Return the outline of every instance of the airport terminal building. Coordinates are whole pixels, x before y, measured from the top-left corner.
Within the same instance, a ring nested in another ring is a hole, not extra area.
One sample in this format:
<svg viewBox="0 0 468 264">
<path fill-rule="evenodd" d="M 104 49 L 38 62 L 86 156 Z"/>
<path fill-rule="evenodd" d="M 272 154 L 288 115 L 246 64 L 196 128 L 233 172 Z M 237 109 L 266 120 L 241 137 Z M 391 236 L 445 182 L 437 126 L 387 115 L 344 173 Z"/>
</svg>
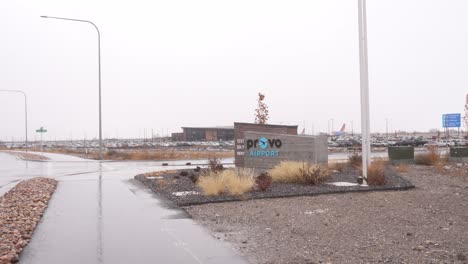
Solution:
<svg viewBox="0 0 468 264">
<path fill-rule="evenodd" d="M 234 127 L 182 127 L 183 133 L 172 133 L 172 140 L 175 141 L 230 141 L 234 140 Z"/>
</svg>

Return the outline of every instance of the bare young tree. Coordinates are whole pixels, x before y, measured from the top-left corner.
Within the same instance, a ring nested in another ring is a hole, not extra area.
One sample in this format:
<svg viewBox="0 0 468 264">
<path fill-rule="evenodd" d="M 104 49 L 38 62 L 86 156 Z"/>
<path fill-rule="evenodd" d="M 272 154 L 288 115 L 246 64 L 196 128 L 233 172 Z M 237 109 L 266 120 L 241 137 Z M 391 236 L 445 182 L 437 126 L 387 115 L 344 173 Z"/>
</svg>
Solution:
<svg viewBox="0 0 468 264">
<path fill-rule="evenodd" d="M 464 114 L 463 120 L 465 127 L 467 135 L 468 137 L 468 94 L 466 95 L 466 99 L 465 110 L 464 108 L 465 116 Z"/>
<path fill-rule="evenodd" d="M 255 123 L 260 124 L 267 124 L 267 122 L 269 118 L 269 113 L 268 106 L 264 103 L 265 95 L 261 93 L 258 93 L 258 98 L 257 102 L 258 102 L 257 108 L 255 111 Z"/>
</svg>

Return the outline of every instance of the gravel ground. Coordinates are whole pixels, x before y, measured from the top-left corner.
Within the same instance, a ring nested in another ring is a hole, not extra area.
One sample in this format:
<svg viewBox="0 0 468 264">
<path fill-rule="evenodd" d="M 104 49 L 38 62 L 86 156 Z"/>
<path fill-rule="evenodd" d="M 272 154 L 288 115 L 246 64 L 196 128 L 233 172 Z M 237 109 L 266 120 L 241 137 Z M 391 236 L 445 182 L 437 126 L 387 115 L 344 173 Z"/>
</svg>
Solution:
<svg viewBox="0 0 468 264">
<path fill-rule="evenodd" d="M 216 238 L 230 242 L 234 248 L 244 255 L 253 263 L 468 263 L 468 179 L 460 176 L 453 176 L 438 172 L 433 168 L 413 165 L 402 175 L 416 185 L 415 189 L 404 191 L 335 194 L 307 197 L 254 200 L 238 202 L 211 204 L 187 207 L 185 209 L 195 220 L 208 228 Z"/>
<path fill-rule="evenodd" d="M 21 182 L 11 190 L 0 198 L 0 264 L 18 262 L 18 256 L 22 250 L 28 243 L 35 228 L 46 208 L 49 200 L 56 187 L 57 183 L 55 180 L 46 178 L 35 178 Z"/>
<path fill-rule="evenodd" d="M 371 186 L 365 187 L 359 186 L 335 186 L 327 183 L 341 181 L 355 183 L 357 182 L 358 172 L 352 169 L 347 169 L 341 172 L 336 171 L 326 183 L 315 185 L 273 183 L 269 189 L 265 191 L 255 190 L 247 193 L 240 197 L 226 194 L 215 196 L 207 196 L 201 195 L 202 190 L 191 181 L 189 177 L 185 176 L 180 176 L 180 171 L 158 172 L 155 174 L 138 175 L 134 177 L 150 188 L 156 193 L 162 195 L 176 204 L 180 206 L 184 206 L 223 202 L 240 201 L 252 199 L 267 198 L 278 198 L 296 196 L 326 194 L 330 193 L 353 192 L 360 192 L 384 190 L 402 190 L 414 187 L 412 183 L 401 177 L 393 170 L 387 168 L 386 179 L 386 184 L 379 186 Z M 180 193 L 185 191 L 188 195 L 174 195 L 174 193 Z M 189 173 L 193 173 L 192 170 L 185 170 Z"/>
</svg>

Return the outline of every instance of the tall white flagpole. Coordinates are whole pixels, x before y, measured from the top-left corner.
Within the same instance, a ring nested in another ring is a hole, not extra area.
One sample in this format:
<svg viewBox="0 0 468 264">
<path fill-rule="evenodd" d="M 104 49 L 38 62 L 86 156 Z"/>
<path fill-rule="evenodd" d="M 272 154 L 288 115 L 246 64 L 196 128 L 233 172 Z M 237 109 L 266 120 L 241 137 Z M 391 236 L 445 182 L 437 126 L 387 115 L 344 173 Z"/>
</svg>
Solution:
<svg viewBox="0 0 468 264">
<path fill-rule="evenodd" d="M 359 26 L 359 41 L 360 63 L 360 80 L 361 102 L 361 116 L 362 150 L 362 162 L 363 176 L 364 180 L 362 184 L 367 185 L 367 169 L 370 164 L 370 157 L 371 153 L 370 146 L 369 102 L 369 92 L 368 69 L 367 40 L 367 33 L 366 10 L 366 0 L 358 0 Z"/>
</svg>

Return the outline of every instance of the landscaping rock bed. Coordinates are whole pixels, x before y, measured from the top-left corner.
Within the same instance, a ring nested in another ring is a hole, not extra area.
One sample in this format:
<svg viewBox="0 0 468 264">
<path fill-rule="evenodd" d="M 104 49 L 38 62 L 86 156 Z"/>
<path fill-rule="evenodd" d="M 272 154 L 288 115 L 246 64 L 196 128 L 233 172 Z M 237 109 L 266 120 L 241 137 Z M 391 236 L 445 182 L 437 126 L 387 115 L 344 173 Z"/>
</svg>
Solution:
<svg viewBox="0 0 468 264">
<path fill-rule="evenodd" d="M 310 196 L 314 195 L 335 193 L 358 192 L 393 190 L 404 190 L 414 188 L 413 184 L 405 179 L 389 168 L 386 169 L 386 184 L 378 186 L 370 186 L 364 187 L 359 185 L 349 186 L 339 186 L 331 185 L 332 182 L 340 182 L 357 183 L 358 171 L 348 168 L 340 172 L 335 171 L 327 182 L 317 185 L 311 185 L 283 183 L 274 183 L 265 191 L 261 191 L 256 189 L 241 196 L 234 196 L 226 194 L 215 196 L 207 196 L 203 195 L 201 189 L 190 179 L 190 175 L 198 176 L 199 172 L 191 170 L 160 172 L 155 174 L 141 174 L 134 177 L 155 192 L 163 196 L 180 206 L 185 206 L 245 200 L 268 198 L 275 198 L 299 196 Z"/>
<path fill-rule="evenodd" d="M 28 243 L 36 226 L 47 207 L 48 202 L 57 185 L 57 181 L 46 178 L 35 178 L 21 182 L 0 198 L 0 264 L 13 263 L 18 262 L 18 256 L 22 250 Z"/>
</svg>

